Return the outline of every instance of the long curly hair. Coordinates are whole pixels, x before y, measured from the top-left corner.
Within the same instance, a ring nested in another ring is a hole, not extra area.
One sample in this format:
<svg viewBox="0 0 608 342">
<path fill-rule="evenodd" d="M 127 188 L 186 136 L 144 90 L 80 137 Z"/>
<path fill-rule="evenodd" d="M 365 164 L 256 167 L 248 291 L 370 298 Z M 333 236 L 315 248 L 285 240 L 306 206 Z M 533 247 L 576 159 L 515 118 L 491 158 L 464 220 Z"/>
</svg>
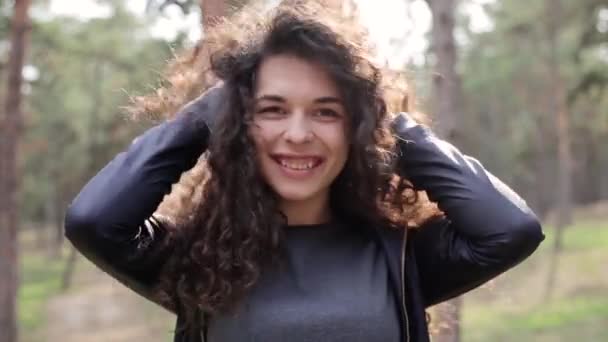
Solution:
<svg viewBox="0 0 608 342">
<path fill-rule="evenodd" d="M 166 305 L 185 314 L 188 321 L 195 323 L 196 312 L 202 311 L 211 314 L 233 308 L 256 282 L 263 270 L 281 260 L 283 233 L 286 220 L 279 210 L 277 196 L 263 180 L 258 169 L 253 141 L 248 133 L 256 73 L 263 58 L 278 54 L 290 54 L 322 65 L 340 89 L 349 117 L 350 150 L 345 167 L 330 188 L 330 205 L 336 216 L 359 225 L 405 229 L 413 227 L 441 212 L 423 194 L 415 192 L 409 180 L 398 177 L 395 168 L 397 142 L 389 130 L 390 112 L 410 110 L 411 94 L 401 74 L 376 67 L 366 33 L 353 15 L 346 16 L 332 12 L 310 1 L 302 2 L 292 1 L 265 12 L 256 7 L 247 8 L 212 28 L 193 50 L 178 56 L 169 64 L 164 83 L 153 95 L 135 98 L 130 111 L 137 116 L 146 115 L 161 119 L 167 113 L 175 113 L 179 107 L 221 80 L 227 90 L 227 108 L 215 124 L 208 151 L 203 155 L 194 169 L 184 174 L 157 210 L 157 215 L 163 218 L 169 230 L 167 245 L 171 245 L 172 253 L 163 268 L 158 291 L 160 300 Z"/>
</svg>

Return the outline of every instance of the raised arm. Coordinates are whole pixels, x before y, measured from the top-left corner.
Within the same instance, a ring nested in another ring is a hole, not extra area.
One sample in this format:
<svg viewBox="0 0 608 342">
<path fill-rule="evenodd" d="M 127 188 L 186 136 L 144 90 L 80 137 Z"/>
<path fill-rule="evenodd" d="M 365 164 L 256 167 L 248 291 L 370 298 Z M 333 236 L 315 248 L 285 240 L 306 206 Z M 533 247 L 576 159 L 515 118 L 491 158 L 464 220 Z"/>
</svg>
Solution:
<svg viewBox="0 0 608 342">
<path fill-rule="evenodd" d="M 177 182 L 182 173 L 193 167 L 206 148 L 210 133 L 208 123 L 221 105 L 221 88 L 214 88 L 186 106 L 173 119 L 150 129 L 135 139 L 126 151 L 119 154 L 87 183 L 68 208 L 65 223 L 65 234 L 77 249 L 100 268 L 146 298 L 154 300 L 150 291 L 156 282 L 159 271 L 171 248 L 162 242 L 166 232 L 161 222 L 152 215 L 173 183 Z"/>
<path fill-rule="evenodd" d="M 522 199 L 507 186 L 490 173 L 476 160 L 463 154 L 451 144 L 438 138 L 427 128 L 415 122 L 405 113 L 399 115 L 393 123 L 394 132 L 399 138 L 399 170 L 417 189 L 426 191 L 430 199 L 436 202 L 447 218 L 430 222 L 412 234 L 411 242 L 417 261 L 425 303 L 429 306 L 462 294 L 482 284 L 509 269 L 531 255 L 544 238 L 538 219 Z"/>
</svg>

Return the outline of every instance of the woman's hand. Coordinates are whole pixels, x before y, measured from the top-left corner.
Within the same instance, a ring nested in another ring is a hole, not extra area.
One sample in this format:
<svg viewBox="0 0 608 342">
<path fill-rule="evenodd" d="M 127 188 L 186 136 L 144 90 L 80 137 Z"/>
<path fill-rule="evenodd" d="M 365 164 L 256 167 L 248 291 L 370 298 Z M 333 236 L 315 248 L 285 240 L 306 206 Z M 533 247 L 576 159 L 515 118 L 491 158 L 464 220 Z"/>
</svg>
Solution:
<svg viewBox="0 0 608 342">
<path fill-rule="evenodd" d="M 185 115 L 193 115 L 198 119 L 202 120 L 212 132 L 217 118 L 220 115 L 227 109 L 227 100 L 228 94 L 223 82 L 219 82 L 218 84 L 208 89 L 199 96 L 182 107 L 178 112 L 177 117 Z"/>
<path fill-rule="evenodd" d="M 429 306 L 461 294 L 474 288 L 516 265 L 530 255 L 544 238 L 538 219 L 524 201 L 515 192 L 485 169 L 479 161 L 463 154 L 453 145 L 436 137 L 428 127 L 418 123 L 406 114 L 402 113 L 395 118 L 392 127 L 398 139 L 399 151 L 398 172 L 412 182 L 416 190 L 425 190 L 428 196 L 445 213 L 446 218 L 440 221 L 429 222 L 411 235 L 411 244 L 415 252 L 425 304 Z"/>
<path fill-rule="evenodd" d="M 215 120 L 224 110 L 225 100 L 223 87 L 220 83 L 184 106 L 173 119 L 151 128 L 134 140 L 126 150 L 118 155 L 85 185 L 68 209 L 65 224 L 66 236 L 80 252 L 106 272 L 145 297 L 154 300 L 153 291 L 158 280 L 159 272 L 171 251 L 172 246 L 165 244 L 166 228 L 152 216 L 159 204 L 184 172 L 192 168 L 207 148 L 210 130 Z"/>
</svg>

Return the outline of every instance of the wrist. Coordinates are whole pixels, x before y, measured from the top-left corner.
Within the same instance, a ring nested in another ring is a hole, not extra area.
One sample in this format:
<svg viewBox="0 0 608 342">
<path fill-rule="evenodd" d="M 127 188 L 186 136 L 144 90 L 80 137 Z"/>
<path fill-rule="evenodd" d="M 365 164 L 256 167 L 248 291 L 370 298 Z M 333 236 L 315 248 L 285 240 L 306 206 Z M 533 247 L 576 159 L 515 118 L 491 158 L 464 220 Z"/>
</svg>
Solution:
<svg viewBox="0 0 608 342">
<path fill-rule="evenodd" d="M 402 140 L 404 140 L 407 142 L 414 142 L 424 140 L 434 135 L 433 134 L 429 127 L 418 122 L 407 113 L 405 112 L 401 112 L 396 115 L 393 119 L 391 123 L 391 127 L 395 135 Z"/>
<path fill-rule="evenodd" d="M 178 116 L 184 116 L 191 117 L 187 120 L 192 120 L 196 127 L 202 129 L 207 129 L 212 132 L 219 115 L 225 110 L 226 100 L 226 91 L 221 82 L 207 90 L 197 98 L 187 104 L 179 111 Z"/>
</svg>

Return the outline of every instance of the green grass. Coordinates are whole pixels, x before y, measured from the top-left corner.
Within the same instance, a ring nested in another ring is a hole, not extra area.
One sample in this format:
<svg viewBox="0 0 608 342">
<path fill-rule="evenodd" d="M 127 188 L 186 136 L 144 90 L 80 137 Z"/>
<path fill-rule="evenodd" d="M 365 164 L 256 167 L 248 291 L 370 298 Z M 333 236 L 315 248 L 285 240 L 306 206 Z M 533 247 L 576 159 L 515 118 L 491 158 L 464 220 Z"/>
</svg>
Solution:
<svg viewBox="0 0 608 342">
<path fill-rule="evenodd" d="M 597 336 L 583 335 L 589 333 L 591 329 L 580 330 L 581 326 L 598 324 L 602 322 L 603 327 L 608 321 L 608 298 L 604 296 L 582 296 L 571 298 L 563 298 L 546 305 L 541 305 L 521 313 L 498 310 L 489 310 L 483 307 L 467 308 L 464 317 L 464 341 L 536 341 L 537 335 L 553 336 L 555 341 L 560 341 L 569 330 L 576 330 L 580 337 L 588 336 L 578 341 L 599 341 L 608 336 L 608 332 L 599 330 L 594 333 L 601 334 Z"/>
<path fill-rule="evenodd" d="M 564 230 L 564 246 L 560 259 L 559 277 L 556 286 L 554 298 L 545 304 L 543 301 L 544 288 L 555 231 L 549 227 L 545 227 L 546 239 L 539 250 L 527 261 L 509 272 L 489 288 L 476 291 L 466 296 L 462 320 L 463 341 L 467 342 L 490 341 L 494 342 L 507 341 L 539 341 L 544 342 L 567 341 L 608 341 L 608 290 L 608 276 L 605 271 L 605 266 L 608 262 L 608 222 L 578 222 Z"/>
<path fill-rule="evenodd" d="M 35 330 L 44 324 L 44 310 L 47 300 L 60 291 L 62 270 L 65 263 L 63 259 L 53 259 L 43 255 L 28 253 L 22 253 L 21 258 L 21 282 L 18 297 L 18 309 L 20 329 L 27 331 Z"/>
<path fill-rule="evenodd" d="M 466 295 L 462 318 L 462 342 L 481 342 L 522 341 L 547 342 L 570 341 L 582 342 L 608 341 L 608 286 L 608 274 L 605 267 L 608 263 L 608 222 L 577 222 L 564 231 L 564 247 L 560 260 L 559 279 L 553 301 L 543 305 L 542 297 L 555 231 L 550 227 L 545 227 L 546 239 L 537 252 L 523 264 L 510 271 L 490 286 Z M 20 328 L 24 335 L 33 336 L 45 323 L 45 307 L 51 297 L 59 293 L 61 272 L 65 264 L 65 259 L 53 261 L 31 247 L 21 255 L 22 268 L 21 272 L 22 282 L 19 295 L 19 308 Z M 173 321 L 159 314 L 158 324 L 163 332 L 168 331 Z M 148 330 L 153 323 L 153 315 L 145 319 Z M 84 263 L 78 272 L 94 266 Z M 145 308 L 152 310 L 150 303 Z"/>
<path fill-rule="evenodd" d="M 590 221 L 588 222 L 577 222 L 572 225 L 567 227 L 564 231 L 564 250 L 588 250 L 594 248 L 608 248 L 608 221 L 604 222 L 596 222 Z M 555 236 L 555 231 L 553 227 L 547 226 L 543 229 L 545 230 L 546 239 L 542 246 L 543 249 L 550 248 Z"/>
</svg>

